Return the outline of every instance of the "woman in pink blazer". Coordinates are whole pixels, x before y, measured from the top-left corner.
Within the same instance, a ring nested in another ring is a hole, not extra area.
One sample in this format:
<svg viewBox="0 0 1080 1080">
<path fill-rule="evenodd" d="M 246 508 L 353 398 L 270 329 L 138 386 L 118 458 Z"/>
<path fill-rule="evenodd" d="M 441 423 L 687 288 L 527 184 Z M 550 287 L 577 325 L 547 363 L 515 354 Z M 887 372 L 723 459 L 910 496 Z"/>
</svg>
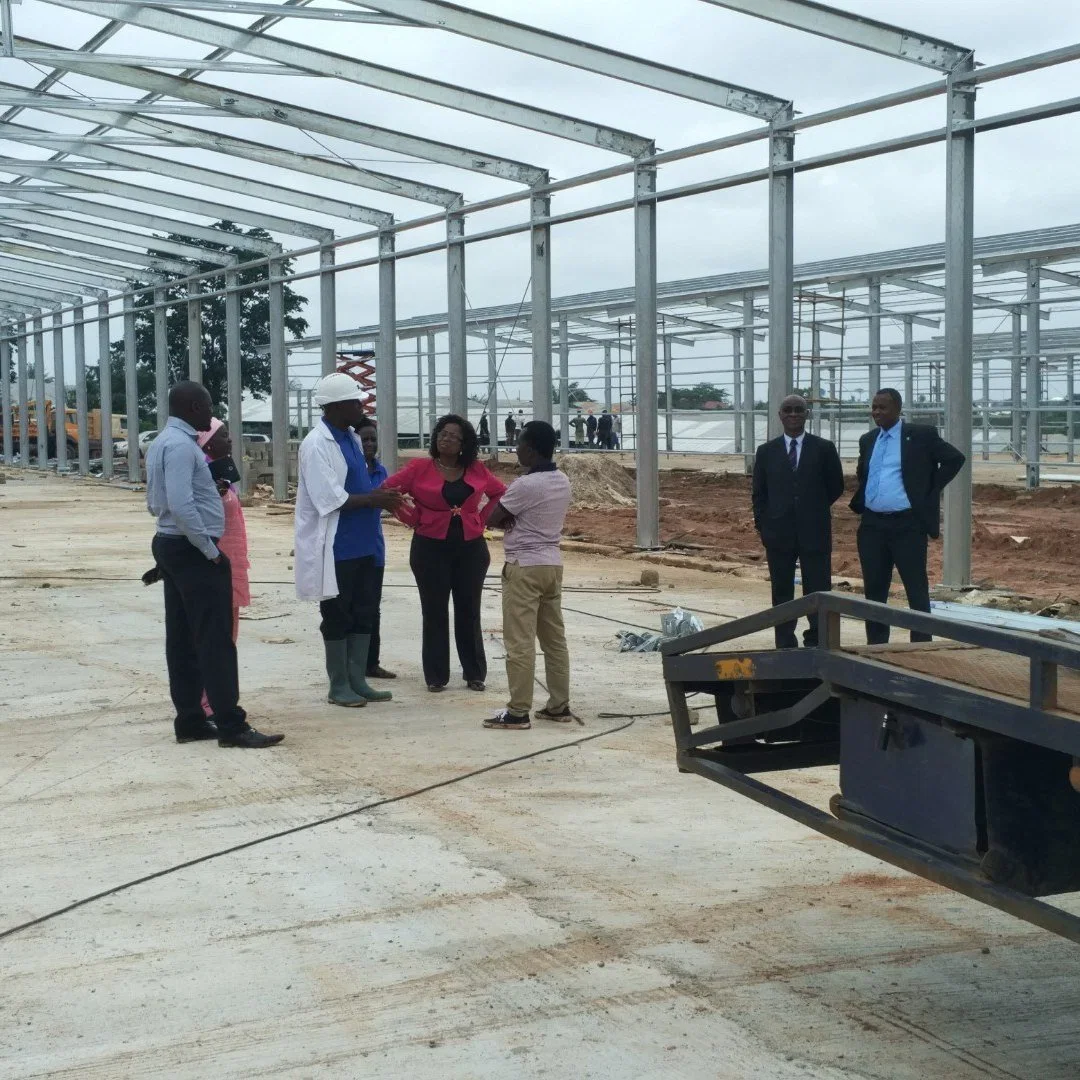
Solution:
<svg viewBox="0 0 1080 1080">
<path fill-rule="evenodd" d="M 414 459 L 384 482 L 383 487 L 398 490 L 412 498 L 396 515 L 414 530 L 409 562 L 420 594 L 423 622 L 421 659 L 429 691 L 443 691 L 450 679 L 449 624 L 449 599 L 453 596 L 455 641 L 464 679 L 471 690 L 484 691 L 487 668 L 480 622 L 481 595 L 490 557 L 483 534 L 487 519 L 507 487 L 477 460 L 478 440 L 473 426 L 463 417 L 451 414 L 438 419 L 433 432 L 429 458 Z"/>
</svg>

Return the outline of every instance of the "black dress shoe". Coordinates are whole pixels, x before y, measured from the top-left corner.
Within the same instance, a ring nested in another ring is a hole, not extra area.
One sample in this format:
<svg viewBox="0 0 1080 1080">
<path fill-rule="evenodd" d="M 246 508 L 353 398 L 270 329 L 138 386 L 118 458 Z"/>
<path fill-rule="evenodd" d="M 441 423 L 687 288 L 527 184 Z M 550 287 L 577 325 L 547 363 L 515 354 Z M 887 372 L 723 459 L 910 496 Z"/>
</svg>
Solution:
<svg viewBox="0 0 1080 1080">
<path fill-rule="evenodd" d="M 436 693 L 443 692 L 446 688 L 445 684 L 428 684 L 427 688 L 429 692 Z"/>
<path fill-rule="evenodd" d="M 377 665 L 373 668 L 369 669 L 366 673 L 366 678 L 387 679 L 397 679 L 397 674 L 384 668 L 380 665 Z"/>
<path fill-rule="evenodd" d="M 176 735 L 176 741 L 181 744 L 196 741 L 201 741 L 219 738 L 219 730 L 211 720 L 206 720 L 200 725 L 174 728 Z"/>
<path fill-rule="evenodd" d="M 486 690 L 486 686 L 483 680 L 474 679 L 467 682 L 468 689 L 478 692 L 482 692 Z"/>
<path fill-rule="evenodd" d="M 248 727 L 243 730 L 220 735 L 218 742 L 219 747 L 258 748 L 264 748 L 276 745 L 284 740 L 284 735 L 279 734 L 271 735 L 262 734 L 253 728 Z"/>
</svg>

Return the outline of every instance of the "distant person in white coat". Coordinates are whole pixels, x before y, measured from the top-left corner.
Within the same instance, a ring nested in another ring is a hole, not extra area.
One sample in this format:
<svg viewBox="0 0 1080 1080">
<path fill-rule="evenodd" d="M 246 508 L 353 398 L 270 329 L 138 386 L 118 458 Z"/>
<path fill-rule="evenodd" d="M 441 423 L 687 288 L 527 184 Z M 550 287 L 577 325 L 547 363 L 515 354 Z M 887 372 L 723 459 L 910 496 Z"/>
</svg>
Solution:
<svg viewBox="0 0 1080 1080">
<path fill-rule="evenodd" d="M 364 391 L 352 377 L 340 372 L 325 376 L 316 387 L 314 400 L 323 410 L 322 422 L 315 425 L 302 442 L 299 452 L 299 480 L 295 512 L 295 542 L 294 561 L 297 596 L 301 599 L 320 601 L 321 625 L 329 683 L 328 702 L 338 705 L 361 708 L 369 701 L 389 701 L 391 693 L 373 689 L 367 682 L 368 656 L 378 613 L 380 511 L 397 509 L 403 501 L 402 493 L 373 486 L 360 437 L 353 431 L 363 420 Z"/>
</svg>

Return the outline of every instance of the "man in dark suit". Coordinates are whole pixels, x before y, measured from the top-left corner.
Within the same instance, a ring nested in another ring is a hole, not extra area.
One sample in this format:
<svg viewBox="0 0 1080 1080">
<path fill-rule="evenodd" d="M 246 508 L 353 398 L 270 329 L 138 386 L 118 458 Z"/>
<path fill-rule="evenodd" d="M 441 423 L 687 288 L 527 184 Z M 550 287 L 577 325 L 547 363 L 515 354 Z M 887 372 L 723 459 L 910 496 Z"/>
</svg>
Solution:
<svg viewBox="0 0 1080 1080">
<path fill-rule="evenodd" d="M 758 447 L 753 471 L 752 494 L 754 522 L 766 551 L 774 606 L 793 600 L 796 561 L 800 564 L 803 594 L 831 590 L 831 507 L 844 491 L 843 471 L 836 448 L 831 442 L 806 432 L 807 403 L 801 396 L 791 394 L 782 401 L 779 412 L 784 434 Z M 796 621 L 779 624 L 775 629 L 776 648 L 797 648 Z M 809 617 L 809 629 L 804 632 L 804 646 L 812 647 L 818 644 L 817 616 Z"/>
<path fill-rule="evenodd" d="M 858 488 L 849 506 L 861 516 L 857 539 L 866 599 L 887 603 L 894 566 L 899 573 L 911 609 L 930 612 L 927 572 L 927 539 L 939 537 L 940 501 L 941 491 L 958 474 L 965 462 L 965 454 L 942 439 L 933 426 L 917 426 L 901 420 L 902 397 L 894 388 L 881 389 L 873 398 L 871 412 L 877 428 L 861 437 L 857 472 Z M 866 622 L 866 635 L 869 644 L 881 644 L 889 641 L 889 627 L 883 623 Z M 929 641 L 930 635 L 912 631 L 911 641 Z"/>
</svg>

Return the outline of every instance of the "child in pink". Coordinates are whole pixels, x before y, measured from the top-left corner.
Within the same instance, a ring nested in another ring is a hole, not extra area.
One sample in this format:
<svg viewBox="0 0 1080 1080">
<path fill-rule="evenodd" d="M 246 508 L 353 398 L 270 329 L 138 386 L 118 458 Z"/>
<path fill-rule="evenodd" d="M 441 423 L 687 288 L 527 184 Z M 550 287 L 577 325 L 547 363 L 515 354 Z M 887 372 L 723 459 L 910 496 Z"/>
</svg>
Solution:
<svg viewBox="0 0 1080 1080">
<path fill-rule="evenodd" d="M 226 530 L 216 545 L 229 561 L 232 580 L 233 619 L 232 628 L 233 643 L 237 641 L 240 608 L 250 606 L 248 544 L 244 515 L 235 486 L 224 480 L 218 480 L 218 487 L 222 496 Z M 231 443 L 227 427 L 218 419 L 213 417 L 209 431 L 198 433 L 197 443 L 204 451 L 208 463 L 231 456 Z M 202 703 L 205 714 L 209 717 L 212 712 L 204 692 Z"/>
</svg>

